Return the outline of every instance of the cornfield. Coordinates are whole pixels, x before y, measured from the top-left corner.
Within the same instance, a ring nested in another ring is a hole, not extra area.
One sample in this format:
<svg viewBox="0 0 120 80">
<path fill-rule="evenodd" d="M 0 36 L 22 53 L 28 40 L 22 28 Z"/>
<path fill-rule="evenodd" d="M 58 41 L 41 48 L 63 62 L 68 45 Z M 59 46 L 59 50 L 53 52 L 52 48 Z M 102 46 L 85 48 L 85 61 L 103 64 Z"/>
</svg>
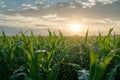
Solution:
<svg viewBox="0 0 120 80">
<path fill-rule="evenodd" d="M 111 34 L 113 29 L 110 29 L 107 35 L 103 36 L 100 32 L 98 36 L 89 36 L 89 32 L 87 31 L 84 37 L 74 36 L 64 36 L 59 30 L 59 35 L 57 35 L 49 30 L 48 29 L 49 35 L 47 36 L 35 36 L 31 30 L 31 36 L 27 36 L 22 32 L 19 34 L 14 35 L 16 36 L 9 36 L 5 35 L 5 32 L 3 31 L 1 36 L 0 37 L 0 80 L 120 80 L 120 36 L 115 34 Z"/>
</svg>

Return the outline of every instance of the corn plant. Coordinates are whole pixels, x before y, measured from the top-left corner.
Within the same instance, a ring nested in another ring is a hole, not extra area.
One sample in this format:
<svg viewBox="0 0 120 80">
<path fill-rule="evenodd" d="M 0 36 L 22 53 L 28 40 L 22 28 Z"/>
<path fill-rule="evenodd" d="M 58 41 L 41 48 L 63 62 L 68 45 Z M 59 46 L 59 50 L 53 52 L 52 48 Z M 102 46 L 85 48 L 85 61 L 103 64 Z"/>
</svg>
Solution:
<svg viewBox="0 0 120 80">
<path fill-rule="evenodd" d="M 120 62 L 119 64 L 120 58 L 120 36 L 115 34 L 116 33 L 112 34 L 113 29 L 114 28 L 110 29 L 107 35 L 103 36 L 101 32 L 100 31 L 98 36 L 89 36 L 88 29 L 84 37 L 74 36 L 65 36 L 59 31 L 58 30 L 59 36 L 58 34 L 57 36 L 55 32 L 52 33 L 49 29 L 48 31 L 49 35 L 47 36 L 43 36 L 40 35 L 36 37 L 32 31 L 30 31 L 31 35 L 29 36 L 25 36 L 26 32 L 22 32 L 22 31 L 14 36 L 7 36 L 3 30 L 2 32 L 2 36 L 0 36 L 0 80 L 78 80 L 104 80 L 102 79 L 109 80 L 118 80 L 120 79 L 119 75 Z"/>
<path fill-rule="evenodd" d="M 119 52 L 120 54 L 120 49 L 115 49 L 113 50 L 105 57 L 101 59 L 99 59 L 99 55 L 94 52 L 91 51 L 90 56 L 90 61 L 91 59 L 90 64 L 90 73 L 89 80 L 100 80 L 104 73 L 104 71 L 105 71 L 107 66 L 115 55 L 116 52 Z"/>
</svg>

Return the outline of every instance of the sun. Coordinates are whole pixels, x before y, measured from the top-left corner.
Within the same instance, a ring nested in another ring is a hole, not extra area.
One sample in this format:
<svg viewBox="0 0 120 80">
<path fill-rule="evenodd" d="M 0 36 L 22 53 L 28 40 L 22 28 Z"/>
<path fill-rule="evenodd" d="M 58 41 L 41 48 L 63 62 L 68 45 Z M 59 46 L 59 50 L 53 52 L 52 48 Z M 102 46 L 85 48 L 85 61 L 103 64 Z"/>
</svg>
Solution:
<svg viewBox="0 0 120 80">
<path fill-rule="evenodd" d="M 81 30 L 82 26 L 79 24 L 71 24 L 70 26 L 70 30 L 74 32 L 79 32 Z"/>
</svg>

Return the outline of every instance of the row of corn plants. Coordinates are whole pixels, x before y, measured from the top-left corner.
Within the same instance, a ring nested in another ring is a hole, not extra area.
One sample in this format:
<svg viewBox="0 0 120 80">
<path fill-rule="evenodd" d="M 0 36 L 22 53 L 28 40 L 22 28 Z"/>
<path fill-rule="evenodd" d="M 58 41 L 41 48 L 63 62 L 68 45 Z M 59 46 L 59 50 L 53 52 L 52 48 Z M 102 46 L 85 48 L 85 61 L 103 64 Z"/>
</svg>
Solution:
<svg viewBox="0 0 120 80">
<path fill-rule="evenodd" d="M 20 33 L 15 35 L 16 36 L 7 36 L 2 30 L 2 34 L 0 37 L 0 80 L 119 80 L 120 78 L 120 73 L 119 75 L 120 67 L 120 36 L 115 34 L 116 33 L 112 34 L 113 29 L 110 29 L 107 35 L 103 37 L 100 31 L 98 36 L 89 36 L 89 32 L 88 29 L 84 37 L 74 36 L 64 36 L 59 30 L 59 35 L 57 35 L 49 30 L 48 31 L 49 35 L 47 36 L 35 36 L 31 30 L 31 36 L 26 36 L 25 33 L 21 32 Z"/>
</svg>

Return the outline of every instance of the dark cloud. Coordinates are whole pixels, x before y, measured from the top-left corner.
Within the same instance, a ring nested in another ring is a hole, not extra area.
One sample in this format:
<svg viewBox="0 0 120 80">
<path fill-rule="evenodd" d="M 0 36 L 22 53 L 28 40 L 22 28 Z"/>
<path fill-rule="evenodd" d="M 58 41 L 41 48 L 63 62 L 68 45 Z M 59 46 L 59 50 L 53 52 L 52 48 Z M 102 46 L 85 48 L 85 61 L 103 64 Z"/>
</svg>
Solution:
<svg viewBox="0 0 120 80">
<path fill-rule="evenodd" d="M 98 3 L 95 7 L 89 8 L 84 9 L 83 13 L 84 11 L 84 14 L 88 13 L 89 17 L 95 18 L 98 19 L 102 18 L 100 19 L 105 18 L 118 19 L 119 21 L 120 17 L 119 18 L 120 10 L 120 4 L 119 6 L 120 2 L 120 1 L 116 1 L 118 2 L 115 2 L 112 4 L 101 5 Z"/>
</svg>

